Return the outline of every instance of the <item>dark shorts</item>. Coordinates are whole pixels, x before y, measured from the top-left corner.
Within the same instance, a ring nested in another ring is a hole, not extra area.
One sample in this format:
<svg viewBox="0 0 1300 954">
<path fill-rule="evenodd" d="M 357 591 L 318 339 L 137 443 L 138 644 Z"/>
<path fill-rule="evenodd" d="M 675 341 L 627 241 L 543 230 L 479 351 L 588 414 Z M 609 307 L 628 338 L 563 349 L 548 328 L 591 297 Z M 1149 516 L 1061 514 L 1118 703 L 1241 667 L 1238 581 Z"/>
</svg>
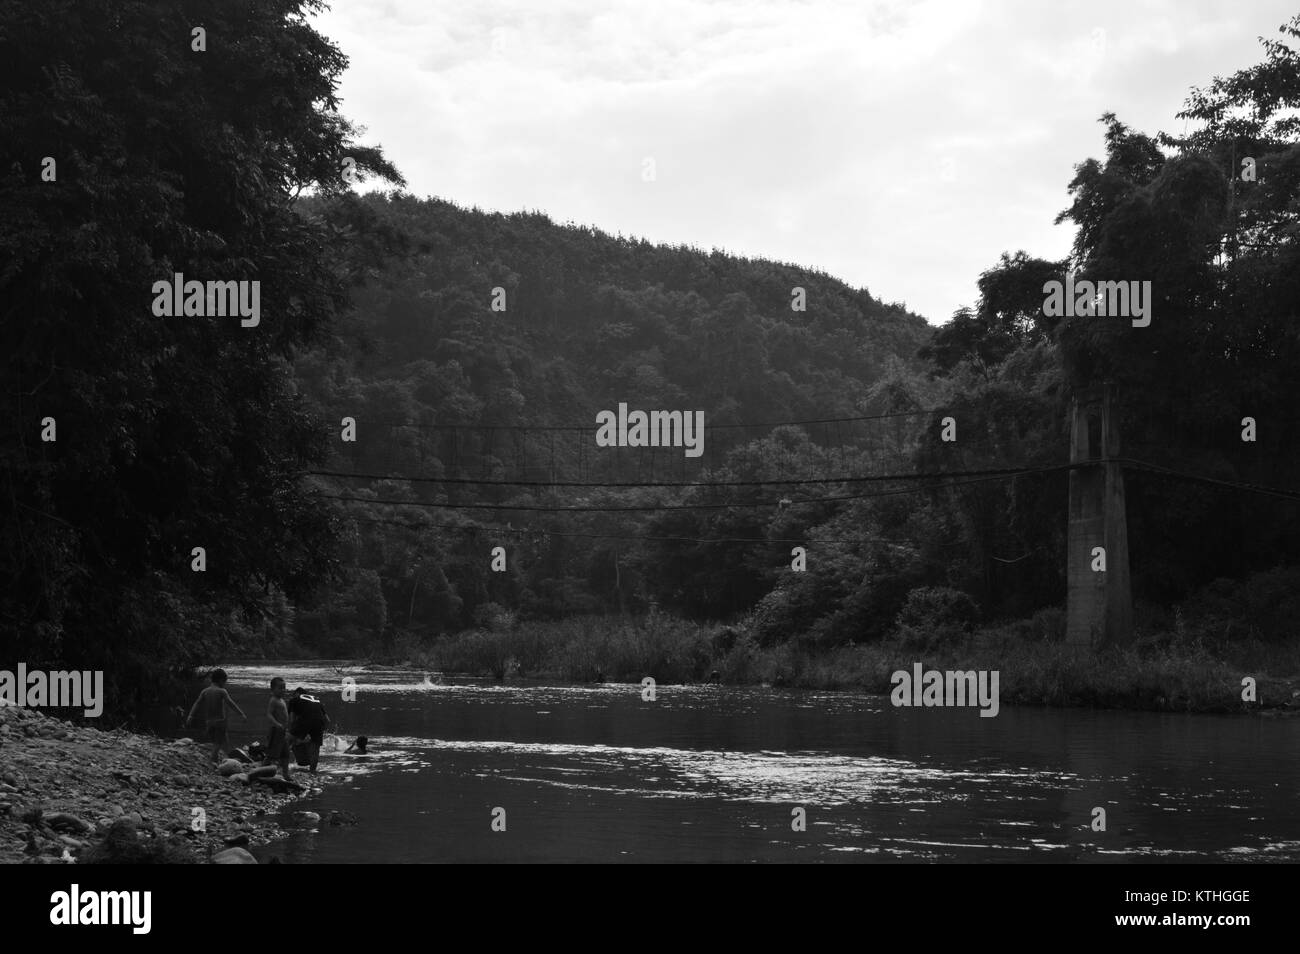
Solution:
<svg viewBox="0 0 1300 954">
<path fill-rule="evenodd" d="M 270 730 L 264 760 L 268 763 L 277 762 L 288 759 L 290 754 L 289 745 L 285 730 L 279 727 L 273 726 Z"/>
<path fill-rule="evenodd" d="M 304 739 L 309 738 L 313 744 L 319 747 L 323 744 L 323 736 L 325 727 L 323 723 L 321 724 L 308 724 L 295 726 L 294 731 L 296 737 Z"/>
<path fill-rule="evenodd" d="M 209 742 L 219 746 L 224 747 L 228 745 L 227 721 L 224 718 L 219 720 L 208 720 L 206 724 L 206 735 Z"/>
</svg>

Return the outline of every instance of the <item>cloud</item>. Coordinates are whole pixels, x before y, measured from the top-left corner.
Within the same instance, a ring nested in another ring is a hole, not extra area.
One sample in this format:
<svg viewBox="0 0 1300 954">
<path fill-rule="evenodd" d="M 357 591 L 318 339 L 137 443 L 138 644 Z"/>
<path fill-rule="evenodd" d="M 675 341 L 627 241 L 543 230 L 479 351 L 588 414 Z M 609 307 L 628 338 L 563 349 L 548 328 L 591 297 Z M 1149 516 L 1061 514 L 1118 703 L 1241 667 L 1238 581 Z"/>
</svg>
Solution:
<svg viewBox="0 0 1300 954">
<path fill-rule="evenodd" d="M 1083 3 L 809 0 L 612 2 L 491 0 L 429 4 L 422 0 L 348 1 L 316 19 L 351 59 L 341 87 L 345 114 L 364 125 L 404 172 L 413 192 L 504 211 L 532 209 L 622 234 L 791 261 L 821 269 L 939 321 L 975 298 L 975 279 L 1007 249 L 1058 259 L 1068 251 L 1072 231 L 1051 221 L 1066 204 L 1074 164 L 1102 153 L 1100 114 L 1111 109 L 1137 129 L 1182 131 L 1176 114 L 1191 87 L 1261 59 L 1257 36 L 1272 32 L 1294 12 L 1278 0 L 1238 6 L 1123 0 Z M 642 181 L 645 159 L 654 159 L 655 181 Z"/>
</svg>

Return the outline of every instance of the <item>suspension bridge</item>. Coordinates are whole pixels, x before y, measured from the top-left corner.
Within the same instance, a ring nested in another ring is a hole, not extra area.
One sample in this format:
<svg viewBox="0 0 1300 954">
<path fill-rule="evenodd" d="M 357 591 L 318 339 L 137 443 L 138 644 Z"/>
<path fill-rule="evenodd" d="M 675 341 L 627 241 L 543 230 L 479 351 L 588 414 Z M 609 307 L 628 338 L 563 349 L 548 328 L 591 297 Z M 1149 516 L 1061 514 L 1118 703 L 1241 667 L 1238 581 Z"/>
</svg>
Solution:
<svg viewBox="0 0 1300 954">
<path fill-rule="evenodd" d="M 1068 473 L 1067 556 L 1067 641 L 1080 647 L 1129 640 L 1132 629 L 1124 474 L 1139 471 L 1169 479 L 1300 501 L 1300 491 L 1190 472 L 1156 463 L 1151 458 L 1171 459 L 1172 444 L 1134 444 L 1122 452 L 1112 389 L 1101 386 L 1080 391 L 1073 400 L 1067 438 L 1045 449 L 1007 424 L 1001 426 L 950 407 L 917 408 L 871 415 L 705 425 L 702 455 L 688 458 L 679 447 L 598 447 L 595 424 L 550 426 L 441 424 L 378 418 L 357 418 L 355 441 L 341 442 L 329 467 L 308 473 L 329 483 L 317 495 L 367 509 L 415 508 L 494 515 L 507 526 L 424 522 L 423 527 L 565 537 L 764 544 L 805 542 L 774 537 L 695 538 L 516 527 L 531 514 L 640 513 L 673 510 L 781 509 L 927 492 Z M 1018 443 L 1034 460 L 1006 461 Z M 401 525 L 404 521 L 372 513 L 361 519 Z M 998 560 L 1014 564 L 1025 556 Z"/>
</svg>

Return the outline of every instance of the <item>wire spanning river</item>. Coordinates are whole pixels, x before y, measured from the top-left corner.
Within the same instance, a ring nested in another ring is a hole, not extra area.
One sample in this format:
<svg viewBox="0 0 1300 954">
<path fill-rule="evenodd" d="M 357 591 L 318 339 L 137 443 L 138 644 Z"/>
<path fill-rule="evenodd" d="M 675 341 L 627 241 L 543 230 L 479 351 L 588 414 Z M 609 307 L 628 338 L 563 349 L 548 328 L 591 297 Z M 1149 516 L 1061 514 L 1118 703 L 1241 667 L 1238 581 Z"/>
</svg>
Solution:
<svg viewBox="0 0 1300 954">
<path fill-rule="evenodd" d="M 357 682 L 356 702 L 341 701 L 342 676 L 333 666 L 229 666 L 232 693 L 251 720 L 231 724 L 236 744 L 264 734 L 267 684 L 273 674 L 320 694 L 345 740 L 368 735 L 373 755 L 362 759 L 327 750 L 321 760 L 325 793 L 294 805 L 292 811 L 350 811 L 360 822 L 343 828 L 303 822 L 290 840 L 260 852 L 293 863 L 504 861 L 1021 861 L 1025 862 L 1300 861 L 1300 810 L 1294 754 L 1300 747 L 1300 720 L 1004 707 L 996 718 L 980 718 L 976 709 L 894 709 L 886 697 L 778 689 L 659 685 L 652 703 L 634 685 L 542 686 L 459 680 L 432 686 L 406 670 L 346 670 Z M 1106 809 L 1106 831 L 1093 831 L 1094 808 Z M 504 831 L 493 831 L 494 809 L 504 809 Z M 805 810 L 806 831 L 794 831 L 797 807 Z"/>
</svg>

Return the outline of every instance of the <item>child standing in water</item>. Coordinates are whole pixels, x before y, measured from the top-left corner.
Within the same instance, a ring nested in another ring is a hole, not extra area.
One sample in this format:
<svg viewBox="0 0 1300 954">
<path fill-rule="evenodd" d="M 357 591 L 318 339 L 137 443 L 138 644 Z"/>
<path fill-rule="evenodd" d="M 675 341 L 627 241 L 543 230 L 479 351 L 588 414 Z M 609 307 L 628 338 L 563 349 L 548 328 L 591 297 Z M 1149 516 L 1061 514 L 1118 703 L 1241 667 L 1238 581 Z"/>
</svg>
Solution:
<svg viewBox="0 0 1300 954">
<path fill-rule="evenodd" d="M 218 764 L 224 751 L 228 748 L 228 738 L 226 712 L 227 705 L 238 713 L 242 719 L 247 720 L 245 715 L 234 702 L 226 689 L 227 675 L 224 670 L 217 668 L 210 675 L 211 685 L 202 690 L 187 718 L 187 725 L 193 722 L 197 713 L 203 712 L 205 736 L 213 745 L 212 756 L 214 764 Z"/>
<path fill-rule="evenodd" d="M 289 718 L 287 704 L 284 698 L 286 685 L 282 677 L 274 677 L 270 683 L 272 695 L 268 703 L 267 716 L 271 723 L 269 732 L 265 764 L 277 763 L 285 780 L 290 780 L 290 746 L 287 733 Z"/>
</svg>

